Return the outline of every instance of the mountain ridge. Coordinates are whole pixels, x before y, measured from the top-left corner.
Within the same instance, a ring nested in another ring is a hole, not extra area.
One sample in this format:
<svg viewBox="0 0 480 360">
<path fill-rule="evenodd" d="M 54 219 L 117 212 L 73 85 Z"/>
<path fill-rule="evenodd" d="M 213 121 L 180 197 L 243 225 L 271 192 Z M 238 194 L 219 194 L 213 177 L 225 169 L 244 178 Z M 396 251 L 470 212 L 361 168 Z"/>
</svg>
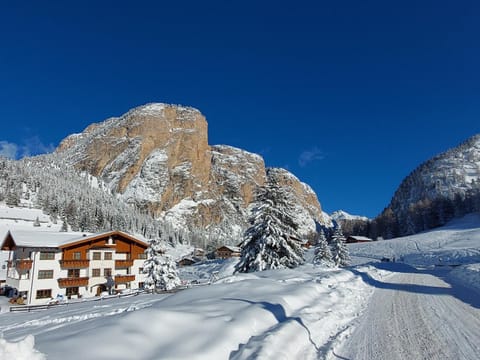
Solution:
<svg viewBox="0 0 480 360">
<path fill-rule="evenodd" d="M 323 211 L 316 195 L 310 187 L 285 170 L 270 170 L 260 155 L 226 145 L 208 145 L 208 123 L 199 110 L 189 107 L 159 103 L 150 103 L 135 108 L 120 116 L 109 118 L 102 122 L 91 124 L 83 132 L 66 137 L 55 151 L 67 164 L 101 179 L 111 191 L 128 203 L 139 206 L 160 219 L 169 220 L 175 225 L 198 228 L 224 236 L 240 237 L 247 224 L 248 214 L 256 189 L 264 184 L 269 177 L 273 177 L 293 194 L 298 204 L 297 218 L 303 234 L 314 233 L 319 225 L 331 226 L 330 219 Z"/>
<path fill-rule="evenodd" d="M 464 215 L 470 212 L 480 211 L 480 133 L 472 136 L 460 144 L 437 155 L 417 166 L 401 183 L 395 192 L 389 204 L 375 220 L 376 232 L 389 238 L 394 236 L 412 234 L 442 225 L 452 218 Z"/>
</svg>

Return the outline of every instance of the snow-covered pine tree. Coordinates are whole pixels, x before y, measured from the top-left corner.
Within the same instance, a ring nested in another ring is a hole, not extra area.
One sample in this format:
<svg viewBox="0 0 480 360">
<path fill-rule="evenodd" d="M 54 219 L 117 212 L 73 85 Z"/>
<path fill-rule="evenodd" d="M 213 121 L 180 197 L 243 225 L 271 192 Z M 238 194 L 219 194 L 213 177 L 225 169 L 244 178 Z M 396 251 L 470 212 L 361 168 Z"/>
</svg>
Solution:
<svg viewBox="0 0 480 360">
<path fill-rule="evenodd" d="M 315 248 L 314 253 L 313 263 L 317 265 L 332 266 L 334 265 L 331 252 L 326 238 L 322 229 L 318 234 L 317 241 Z"/>
<path fill-rule="evenodd" d="M 62 225 L 60 231 L 61 232 L 68 232 L 68 226 L 66 218 L 64 217 L 62 220 Z"/>
<path fill-rule="evenodd" d="M 334 232 L 331 243 L 331 250 L 333 263 L 337 266 L 347 266 L 350 262 L 350 258 L 346 244 L 346 240 L 344 236 L 340 227 L 337 227 Z"/>
<path fill-rule="evenodd" d="M 178 275 L 175 261 L 170 256 L 166 254 L 166 251 L 160 239 L 156 238 L 151 240 L 149 246 L 146 250 L 147 258 L 144 263 L 143 272 L 147 275 L 145 281 L 146 288 L 153 290 L 157 289 L 160 290 L 171 290 L 180 285 L 181 283 L 180 279 Z"/>
<path fill-rule="evenodd" d="M 304 262 L 304 253 L 298 238 L 297 230 L 298 226 L 294 221 L 292 215 L 294 211 L 293 201 L 291 195 L 278 185 L 274 180 L 270 180 L 264 187 L 259 188 L 256 194 L 255 204 L 249 221 L 251 225 L 246 231 L 241 246 L 241 258 L 236 267 L 236 272 L 249 272 L 280 268 L 294 268 Z"/>
</svg>

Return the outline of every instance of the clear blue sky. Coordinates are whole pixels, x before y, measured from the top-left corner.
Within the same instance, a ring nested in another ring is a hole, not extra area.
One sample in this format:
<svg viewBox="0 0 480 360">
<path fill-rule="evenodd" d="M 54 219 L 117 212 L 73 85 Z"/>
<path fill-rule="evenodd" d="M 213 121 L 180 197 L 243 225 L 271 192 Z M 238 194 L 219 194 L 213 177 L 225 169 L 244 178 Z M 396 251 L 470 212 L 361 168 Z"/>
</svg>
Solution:
<svg viewBox="0 0 480 360">
<path fill-rule="evenodd" d="M 0 148 L 3 153 L 32 154 L 48 151 L 69 134 L 83 130 L 88 124 L 121 114 L 133 107 L 152 101 L 189 105 L 200 109 L 209 123 L 209 144 L 228 144 L 264 155 L 267 165 L 285 167 L 313 187 L 326 211 L 340 209 L 373 217 L 385 207 L 402 179 L 421 162 L 480 132 L 480 6 L 478 1 L 222 1 L 11 1 L 0 4 Z"/>
</svg>

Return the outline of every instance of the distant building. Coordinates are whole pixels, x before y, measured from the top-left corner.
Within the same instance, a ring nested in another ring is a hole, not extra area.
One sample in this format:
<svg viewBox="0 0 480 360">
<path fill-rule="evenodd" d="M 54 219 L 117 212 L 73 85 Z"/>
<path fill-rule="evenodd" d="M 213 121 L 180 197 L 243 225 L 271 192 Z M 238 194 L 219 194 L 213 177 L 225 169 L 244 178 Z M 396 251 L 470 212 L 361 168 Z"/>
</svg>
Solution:
<svg viewBox="0 0 480 360">
<path fill-rule="evenodd" d="M 194 264 L 198 261 L 195 261 L 195 259 L 191 257 L 185 257 L 181 259 L 177 262 L 178 267 L 179 266 L 189 266 Z"/>
<path fill-rule="evenodd" d="M 215 254 L 216 258 L 220 258 L 224 259 L 234 257 L 240 257 L 241 253 L 241 251 L 240 247 L 224 245 L 216 249 Z"/>
<path fill-rule="evenodd" d="M 42 304 L 52 297 L 63 295 L 67 297 L 89 297 L 97 295 L 108 289 L 142 288 L 145 277 L 142 271 L 147 243 L 126 233 L 118 231 L 113 231 L 97 234 L 81 236 L 58 232 L 9 231 L 1 244 L 0 249 L 9 252 L 7 267 L 6 285 L 14 289 L 16 294 L 25 298 L 27 304 Z"/>
<path fill-rule="evenodd" d="M 351 236 L 353 235 L 346 237 L 346 243 L 357 243 L 372 242 L 373 240 L 367 237 L 361 236 Z"/>
</svg>

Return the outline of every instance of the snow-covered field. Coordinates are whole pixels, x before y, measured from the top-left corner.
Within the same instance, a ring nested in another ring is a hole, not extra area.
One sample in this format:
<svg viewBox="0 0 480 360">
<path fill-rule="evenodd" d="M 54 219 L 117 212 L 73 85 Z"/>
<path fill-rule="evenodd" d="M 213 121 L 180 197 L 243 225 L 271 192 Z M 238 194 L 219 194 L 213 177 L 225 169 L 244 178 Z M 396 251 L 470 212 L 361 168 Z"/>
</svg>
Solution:
<svg viewBox="0 0 480 360">
<path fill-rule="evenodd" d="M 372 294 L 379 284 L 386 284 L 401 272 L 404 265 L 378 262 L 383 257 L 395 258 L 416 266 L 435 270 L 433 265 L 440 265 L 448 280 L 459 282 L 471 289 L 479 286 L 480 215 L 475 214 L 456 221 L 443 228 L 406 238 L 363 244 L 349 244 L 355 265 L 345 269 L 328 269 L 306 264 L 293 270 L 280 270 L 246 274 L 232 274 L 235 260 L 213 261 L 182 269 L 180 275 L 186 279 L 207 283 L 214 273 L 218 279 L 212 285 L 200 285 L 172 294 L 144 294 L 130 297 L 83 302 L 31 313 L 0 313 L 0 358 L 25 359 L 232 359 L 310 359 L 329 358 L 333 359 L 358 324 L 358 318 L 368 306 Z M 450 265 L 457 265 L 449 275 Z M 393 284 L 401 289 L 410 287 Z M 179 254 L 185 250 L 177 249 Z"/>
<path fill-rule="evenodd" d="M 460 219 L 456 219 L 445 226 L 437 229 L 411 236 L 369 243 L 348 245 L 354 264 L 363 264 L 369 261 L 379 260 L 386 257 L 392 260 L 400 261 L 416 267 L 451 267 L 455 268 L 449 275 L 452 279 L 480 292 L 480 213 L 473 213 Z"/>
<path fill-rule="evenodd" d="M 275 359 L 302 359 L 317 358 L 319 354 L 327 354 L 332 340 L 361 312 L 372 290 L 361 278 L 350 271 L 334 269 L 327 270 L 308 265 L 294 270 L 269 271 L 253 274 L 230 275 L 231 266 L 226 266 L 215 284 L 195 287 L 174 294 L 162 295 L 145 294 L 127 298 L 91 301 L 30 313 L 5 313 L 0 316 L 0 330 L 7 341 L 0 349 L 0 358 L 30 359 L 34 348 L 52 359 L 74 358 L 111 359 L 238 359 L 256 358 Z M 371 267 L 363 268 L 374 277 L 380 278 L 383 272 Z M 11 342 L 24 341 L 14 348 Z M 34 338 L 36 347 L 31 346 Z"/>
</svg>

